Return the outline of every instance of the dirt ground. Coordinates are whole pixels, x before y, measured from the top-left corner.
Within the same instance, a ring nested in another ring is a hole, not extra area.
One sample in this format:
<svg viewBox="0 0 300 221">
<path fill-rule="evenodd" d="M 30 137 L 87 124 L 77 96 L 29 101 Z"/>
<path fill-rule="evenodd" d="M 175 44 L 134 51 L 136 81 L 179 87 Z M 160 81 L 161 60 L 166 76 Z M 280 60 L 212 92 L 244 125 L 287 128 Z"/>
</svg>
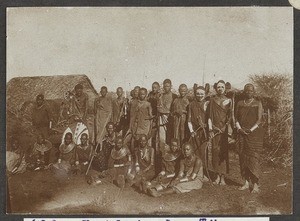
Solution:
<svg viewBox="0 0 300 221">
<path fill-rule="evenodd" d="M 195 190 L 188 193 L 180 194 L 175 194 L 154 198 L 136 191 L 135 189 L 128 187 L 122 190 L 110 183 L 104 182 L 96 186 L 88 185 L 84 175 L 74 175 L 67 177 L 57 177 L 49 171 L 27 171 L 22 174 L 18 174 L 8 178 L 11 206 L 12 213 L 51 214 L 83 214 L 120 215 L 124 214 L 165 215 L 223 215 L 278 214 L 290 214 L 292 211 L 292 169 L 279 167 L 265 163 L 262 165 L 261 190 L 260 194 L 252 194 L 247 191 L 241 191 L 237 190 L 238 186 L 242 184 L 239 173 L 238 158 L 236 154 L 230 153 L 230 172 L 227 182 L 228 186 L 212 186 L 209 182 L 205 183 L 201 190 Z"/>
</svg>

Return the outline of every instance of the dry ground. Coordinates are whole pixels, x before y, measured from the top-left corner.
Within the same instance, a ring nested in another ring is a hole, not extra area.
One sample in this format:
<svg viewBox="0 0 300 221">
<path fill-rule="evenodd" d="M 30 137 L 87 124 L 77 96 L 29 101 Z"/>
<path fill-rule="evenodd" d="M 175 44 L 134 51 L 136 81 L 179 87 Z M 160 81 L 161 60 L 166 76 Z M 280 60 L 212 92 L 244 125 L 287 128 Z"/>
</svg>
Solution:
<svg viewBox="0 0 300 221">
<path fill-rule="evenodd" d="M 110 183 L 103 183 L 96 186 L 87 185 L 84 175 L 80 175 L 67 177 L 56 177 L 49 171 L 27 172 L 9 177 L 9 187 L 12 213 L 53 214 L 101 214 L 105 215 L 136 214 L 161 215 L 194 215 L 199 214 L 206 215 L 211 214 L 215 215 L 254 214 L 290 214 L 292 211 L 292 173 L 291 168 L 286 168 L 278 167 L 264 163 L 262 166 L 261 191 L 259 194 L 251 194 L 247 191 L 237 191 L 238 185 L 243 184 L 239 176 L 238 159 L 237 155 L 231 153 L 230 158 L 231 169 L 227 186 L 213 186 L 209 183 L 205 183 L 202 189 L 183 194 L 176 194 L 154 198 L 138 192 L 130 187 L 122 190 Z"/>
</svg>

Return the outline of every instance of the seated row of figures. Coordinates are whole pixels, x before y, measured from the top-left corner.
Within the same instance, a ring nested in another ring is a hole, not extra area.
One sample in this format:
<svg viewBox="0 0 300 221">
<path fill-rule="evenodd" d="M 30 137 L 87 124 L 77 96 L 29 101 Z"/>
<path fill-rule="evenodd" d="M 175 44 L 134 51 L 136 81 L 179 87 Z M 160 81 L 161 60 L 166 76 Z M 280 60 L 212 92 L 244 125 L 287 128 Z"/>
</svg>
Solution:
<svg viewBox="0 0 300 221">
<path fill-rule="evenodd" d="M 155 171 L 155 165 L 158 161 L 155 158 L 155 150 L 148 145 L 148 140 L 146 135 L 139 136 L 139 144 L 133 155 L 124 142 L 124 138 L 110 130 L 113 124 L 111 121 L 107 126 L 107 130 L 108 134 L 103 142 L 103 149 L 98 153 L 94 152 L 93 145 L 89 142 L 87 133 L 80 134 L 80 144 L 77 146 L 73 140 L 73 134 L 70 132 L 65 133 L 63 142 L 59 148 L 58 158 L 54 159 L 55 148 L 53 148 L 51 142 L 39 135 L 30 155 L 28 162 L 25 162 L 24 154 L 17 139 L 13 140 L 12 150 L 7 151 L 7 169 L 9 173 L 22 173 L 26 168 L 35 170 L 44 169 L 50 169 L 55 173 L 62 175 L 84 173 L 88 170 L 91 165 L 93 157 L 96 157 L 92 168 L 101 172 L 96 175 L 90 176 L 87 183 L 92 184 L 102 183 L 102 179 L 114 183 L 121 188 L 127 186 L 134 186 L 143 192 L 155 197 L 159 196 L 163 194 L 188 192 L 194 189 L 201 189 L 203 184 L 208 179 L 204 176 L 202 160 L 195 153 L 193 144 L 185 143 L 180 149 L 177 139 L 173 138 L 170 146 L 166 146 L 162 150 L 161 171 L 157 174 Z"/>
<path fill-rule="evenodd" d="M 179 97 L 171 92 L 171 81 L 167 78 L 163 83 L 163 93 L 158 93 L 159 89 L 159 83 L 153 83 L 153 89 L 147 97 L 147 89 L 136 87 L 132 93 L 132 98 L 127 107 L 126 99 L 122 97 L 123 92 L 121 88 L 118 88 L 117 93 L 118 98 L 114 102 L 114 104 L 120 104 L 115 109 L 120 111 L 115 115 L 110 101 L 107 97 L 107 87 L 102 87 L 100 92 L 101 96 L 95 100 L 95 106 L 94 137 L 91 138 L 92 141 L 105 152 L 104 145 L 101 145 L 104 137 L 108 136 L 104 129 L 110 119 L 114 119 L 114 123 L 117 132 L 123 132 L 123 143 L 129 150 L 132 156 L 135 157 L 135 153 L 140 145 L 139 141 L 141 137 L 145 137 L 151 146 L 157 151 L 157 142 L 160 149 L 166 144 L 171 145 L 171 139 L 175 138 L 178 145 L 182 149 L 185 142 L 189 141 L 188 143 L 197 149 L 205 142 L 209 140 L 212 146 L 212 163 L 213 169 L 216 175 L 215 184 L 225 185 L 225 175 L 228 171 L 228 127 L 230 123 L 237 132 L 237 142 L 240 148 L 241 167 L 242 175 L 245 180 L 245 184 L 241 189 L 249 189 L 249 181 L 253 181 L 253 192 L 258 192 L 259 165 L 259 158 L 262 148 L 263 138 L 262 127 L 260 126 L 263 111 L 261 102 L 254 98 L 254 86 L 250 84 L 245 85 L 244 90 L 245 98 L 234 105 L 232 100 L 225 95 L 226 90 L 226 85 L 224 81 L 220 81 L 215 84 L 216 96 L 212 96 L 209 100 L 205 99 L 207 92 L 206 88 L 199 86 L 194 88 L 195 99 L 191 102 L 187 97 L 187 86 L 183 84 L 179 86 Z M 33 117 L 33 125 L 42 133 L 45 138 L 49 136 L 48 131 L 51 126 L 49 113 L 43 104 L 45 99 L 40 94 L 37 98 L 37 107 L 34 112 Z M 77 116 L 77 120 L 85 122 L 87 111 L 87 96 L 82 94 L 84 94 L 82 85 L 76 85 L 75 90 L 75 94 L 71 101 L 71 107 L 70 111 Z M 104 155 L 101 163 L 108 160 L 108 155 Z M 125 119 L 127 108 L 130 112 Z"/>
</svg>

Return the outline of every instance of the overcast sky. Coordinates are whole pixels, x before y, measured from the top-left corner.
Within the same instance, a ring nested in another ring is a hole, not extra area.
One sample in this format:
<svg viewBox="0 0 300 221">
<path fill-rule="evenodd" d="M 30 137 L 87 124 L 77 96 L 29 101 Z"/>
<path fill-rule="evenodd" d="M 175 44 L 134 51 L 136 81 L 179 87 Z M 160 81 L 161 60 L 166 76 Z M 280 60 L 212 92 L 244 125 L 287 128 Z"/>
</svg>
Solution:
<svg viewBox="0 0 300 221">
<path fill-rule="evenodd" d="M 91 80 L 98 92 L 101 85 L 107 85 L 110 91 L 119 86 L 127 88 L 139 85 L 150 88 L 153 81 L 161 82 L 166 78 L 171 78 L 176 89 L 181 82 L 192 86 L 194 82 L 202 84 L 203 72 L 205 75 L 205 82 L 213 83 L 220 79 L 231 82 L 233 86 L 240 87 L 247 82 L 249 74 L 260 74 L 270 72 L 292 74 L 293 70 L 293 7 L 215 7 L 161 8 L 116 8 L 105 7 L 101 8 L 9 8 L 7 12 L 7 80 L 19 76 L 60 75 L 73 74 L 86 74 Z"/>
</svg>

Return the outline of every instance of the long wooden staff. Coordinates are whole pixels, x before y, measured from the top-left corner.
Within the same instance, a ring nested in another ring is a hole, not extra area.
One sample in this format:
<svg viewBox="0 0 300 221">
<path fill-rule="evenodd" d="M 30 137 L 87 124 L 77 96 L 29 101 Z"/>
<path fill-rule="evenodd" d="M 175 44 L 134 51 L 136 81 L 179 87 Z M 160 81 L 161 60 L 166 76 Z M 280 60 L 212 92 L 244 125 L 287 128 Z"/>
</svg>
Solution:
<svg viewBox="0 0 300 221">
<path fill-rule="evenodd" d="M 92 157 L 91 158 L 87 169 L 85 175 L 87 175 L 90 169 L 92 163 L 95 156 L 95 155 L 97 148 L 98 144 L 97 146 L 97 134 L 96 119 L 96 115 L 95 113 L 94 120 L 94 150 L 92 154 Z"/>
</svg>

